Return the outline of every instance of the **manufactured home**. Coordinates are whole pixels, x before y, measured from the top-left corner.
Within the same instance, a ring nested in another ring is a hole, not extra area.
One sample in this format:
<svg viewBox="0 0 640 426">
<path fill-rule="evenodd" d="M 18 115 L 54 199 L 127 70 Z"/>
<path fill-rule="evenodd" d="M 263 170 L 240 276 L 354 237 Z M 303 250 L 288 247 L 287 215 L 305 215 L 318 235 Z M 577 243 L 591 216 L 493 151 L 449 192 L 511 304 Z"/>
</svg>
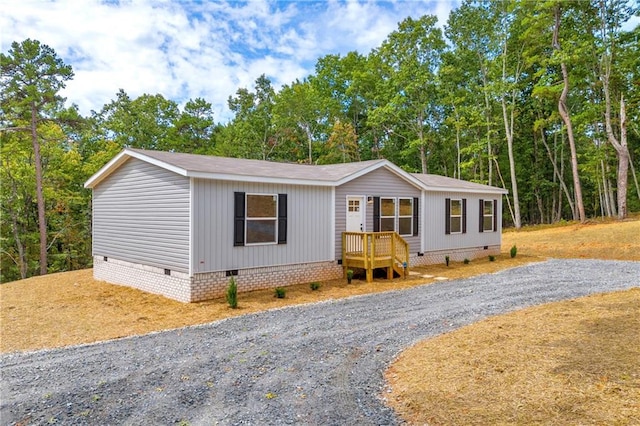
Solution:
<svg viewBox="0 0 640 426">
<path fill-rule="evenodd" d="M 408 173 L 384 159 L 332 165 L 306 165 L 132 149 L 125 149 L 88 180 L 84 186 L 93 189 L 93 244 L 94 278 L 112 283 L 130 286 L 185 302 L 201 301 L 223 295 L 231 277 L 235 278 L 240 292 L 338 278 L 349 268 L 364 268 L 370 280 L 374 269 L 386 269 L 388 276 L 405 273 L 412 266 L 444 262 L 445 256 L 458 260 L 499 253 L 501 241 L 501 218 L 503 189 L 439 176 Z"/>
</svg>

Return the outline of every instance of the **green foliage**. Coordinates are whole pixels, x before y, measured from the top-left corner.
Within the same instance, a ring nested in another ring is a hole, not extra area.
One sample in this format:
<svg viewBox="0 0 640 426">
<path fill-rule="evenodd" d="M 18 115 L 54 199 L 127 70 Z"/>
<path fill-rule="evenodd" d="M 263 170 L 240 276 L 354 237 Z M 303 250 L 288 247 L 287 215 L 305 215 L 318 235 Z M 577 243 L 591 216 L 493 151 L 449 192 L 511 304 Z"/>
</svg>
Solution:
<svg viewBox="0 0 640 426">
<path fill-rule="evenodd" d="M 274 291 L 274 296 L 278 298 L 285 298 L 286 294 L 286 289 L 282 287 L 276 287 Z"/>
<path fill-rule="evenodd" d="M 447 255 L 445 257 L 445 262 L 446 266 L 449 266 L 450 262 L 450 257 L 451 256 Z"/>
<path fill-rule="evenodd" d="M 237 284 L 234 277 L 231 277 L 229 284 L 226 291 L 226 300 L 228 304 L 232 309 L 236 309 L 238 306 L 238 295 Z"/>
<path fill-rule="evenodd" d="M 354 271 L 350 269 L 346 271 L 347 281 L 349 283 L 351 283 L 354 275 Z"/>
<path fill-rule="evenodd" d="M 466 257 L 463 261 L 464 264 L 469 264 L 470 262 L 471 261 L 467 258 Z"/>
<path fill-rule="evenodd" d="M 511 258 L 515 258 L 517 253 L 517 248 L 515 244 L 511 247 L 510 252 L 510 256 Z"/>
<path fill-rule="evenodd" d="M 315 291 L 319 289 L 321 285 L 320 282 L 311 282 L 310 285 L 310 289 L 313 291 Z"/>
<path fill-rule="evenodd" d="M 496 260 L 496 257 L 493 255 L 489 255 L 488 258 L 490 262 L 492 262 Z"/>
</svg>

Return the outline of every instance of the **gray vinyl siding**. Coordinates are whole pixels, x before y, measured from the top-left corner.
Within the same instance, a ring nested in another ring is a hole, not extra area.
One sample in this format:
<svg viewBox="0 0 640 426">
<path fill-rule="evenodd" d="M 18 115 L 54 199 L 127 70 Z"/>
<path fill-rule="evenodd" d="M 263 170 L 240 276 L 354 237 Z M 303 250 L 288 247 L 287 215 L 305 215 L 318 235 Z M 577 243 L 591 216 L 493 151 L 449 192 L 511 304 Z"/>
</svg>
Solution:
<svg viewBox="0 0 640 426">
<path fill-rule="evenodd" d="M 131 158 L 93 190 L 93 256 L 105 256 L 140 264 L 189 273 L 189 179 L 151 164 Z"/>
<path fill-rule="evenodd" d="M 346 229 L 346 196 L 397 197 L 421 198 L 421 191 L 406 181 L 387 169 L 382 167 L 342 185 L 336 188 L 335 195 L 335 255 L 337 260 L 342 257 L 342 234 Z M 410 253 L 417 253 L 420 249 L 421 224 L 419 224 L 418 236 L 402 237 L 410 244 Z M 366 223 L 364 231 L 373 232 L 373 206 L 366 203 L 365 208 Z M 419 205 L 419 212 L 424 208 Z"/>
<path fill-rule="evenodd" d="M 489 246 L 501 244 L 501 228 L 502 194 L 473 194 L 461 192 L 426 192 L 425 197 L 425 207 L 422 211 L 421 219 L 424 226 L 422 238 L 424 239 L 424 252 L 451 249 Z M 467 199 L 466 233 L 452 234 L 445 234 L 445 199 Z M 479 199 L 488 200 L 498 200 L 497 217 L 497 230 L 493 232 L 479 232 Z"/>
<path fill-rule="evenodd" d="M 318 187 L 291 185 L 233 182 L 193 179 L 193 272 L 195 273 L 291 264 L 331 260 L 331 228 L 332 189 L 328 187 Z M 287 223 L 288 231 L 286 244 L 275 244 L 234 247 L 234 192 L 273 194 L 287 194 Z"/>
</svg>

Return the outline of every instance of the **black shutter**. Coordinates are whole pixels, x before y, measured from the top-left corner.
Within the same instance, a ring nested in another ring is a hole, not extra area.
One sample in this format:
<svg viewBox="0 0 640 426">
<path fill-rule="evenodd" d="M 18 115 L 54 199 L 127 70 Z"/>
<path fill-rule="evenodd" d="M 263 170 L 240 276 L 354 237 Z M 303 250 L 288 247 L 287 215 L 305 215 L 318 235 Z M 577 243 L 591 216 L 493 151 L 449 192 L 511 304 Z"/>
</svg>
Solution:
<svg viewBox="0 0 640 426">
<path fill-rule="evenodd" d="M 419 217 L 418 198 L 413 198 L 413 236 L 417 236 L 418 235 L 419 223 Z"/>
<path fill-rule="evenodd" d="M 493 201 L 493 231 L 496 232 L 497 232 L 497 223 L 498 209 L 497 211 L 498 205 L 498 201 L 499 200 L 495 199 Z"/>
<path fill-rule="evenodd" d="M 380 197 L 373 197 L 373 231 L 376 232 L 380 232 Z"/>
<path fill-rule="evenodd" d="M 481 199 L 479 201 L 479 231 L 481 234 L 484 230 L 484 201 L 485 200 Z"/>
<path fill-rule="evenodd" d="M 451 233 L 451 229 L 450 216 L 451 216 L 450 211 L 450 203 L 451 199 L 446 197 L 445 202 L 445 234 L 449 234 Z"/>
<path fill-rule="evenodd" d="M 234 246 L 244 246 L 245 244 L 244 238 L 245 232 L 245 192 L 234 192 Z"/>
<path fill-rule="evenodd" d="M 287 240 L 287 194 L 278 194 L 278 244 L 286 244 Z"/>
<path fill-rule="evenodd" d="M 467 229 L 467 217 L 466 212 L 467 214 L 466 207 L 466 199 L 462 199 L 462 233 L 466 233 Z"/>
</svg>

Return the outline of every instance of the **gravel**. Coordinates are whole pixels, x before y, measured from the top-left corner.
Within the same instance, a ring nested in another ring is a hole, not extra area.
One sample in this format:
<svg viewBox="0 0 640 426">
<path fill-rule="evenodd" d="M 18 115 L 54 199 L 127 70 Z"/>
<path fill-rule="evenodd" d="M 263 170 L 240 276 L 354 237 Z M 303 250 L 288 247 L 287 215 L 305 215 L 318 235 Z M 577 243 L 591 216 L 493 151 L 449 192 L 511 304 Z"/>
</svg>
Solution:
<svg viewBox="0 0 640 426">
<path fill-rule="evenodd" d="M 601 292 L 624 289 L 640 285 L 640 262 L 585 260 L 552 260 L 469 279 L 446 281 L 409 289 L 268 311 L 202 325 L 87 345 L 27 353 L 8 354 L 1 357 L 0 420 L 2 424 L 60 424 L 199 425 L 334 424 L 391 425 L 402 422 L 384 403 L 383 371 L 402 350 L 423 339 L 453 330 L 484 318 L 529 306 Z"/>
</svg>

